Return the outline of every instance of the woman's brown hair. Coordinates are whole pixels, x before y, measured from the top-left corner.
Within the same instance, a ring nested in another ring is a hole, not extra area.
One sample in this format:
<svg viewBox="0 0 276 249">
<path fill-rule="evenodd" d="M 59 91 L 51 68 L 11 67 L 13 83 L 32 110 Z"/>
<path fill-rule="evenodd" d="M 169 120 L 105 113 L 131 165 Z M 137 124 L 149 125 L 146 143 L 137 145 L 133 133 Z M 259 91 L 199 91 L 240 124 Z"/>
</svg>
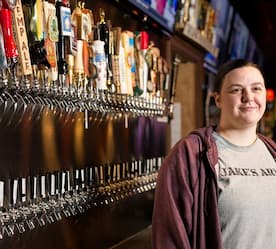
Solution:
<svg viewBox="0 0 276 249">
<path fill-rule="evenodd" d="M 256 68 L 262 73 L 261 70 L 257 64 L 254 64 L 254 63 L 244 59 L 237 59 L 235 60 L 231 60 L 223 64 L 219 69 L 217 74 L 215 78 L 214 85 L 214 92 L 215 92 L 219 93 L 221 89 L 223 83 L 224 77 L 225 79 L 226 74 L 235 69 L 247 66 L 250 66 Z"/>
</svg>

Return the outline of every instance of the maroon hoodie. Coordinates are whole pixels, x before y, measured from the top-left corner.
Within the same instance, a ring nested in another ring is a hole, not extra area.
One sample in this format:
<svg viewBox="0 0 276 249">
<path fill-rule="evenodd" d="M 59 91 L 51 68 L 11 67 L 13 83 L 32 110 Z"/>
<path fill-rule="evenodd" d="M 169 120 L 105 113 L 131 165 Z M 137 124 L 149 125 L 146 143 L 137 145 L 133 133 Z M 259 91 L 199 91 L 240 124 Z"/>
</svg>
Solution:
<svg viewBox="0 0 276 249">
<path fill-rule="evenodd" d="M 152 236 L 153 249 L 223 249 L 222 245 L 221 230 L 218 212 L 218 193 L 215 166 L 218 161 L 218 153 L 215 141 L 212 135 L 213 127 L 199 129 L 194 131 L 177 143 L 170 152 L 163 164 L 159 172 L 155 197 L 152 225 Z M 265 143 L 274 158 L 276 158 L 276 143 L 260 134 L 259 138 Z"/>
</svg>

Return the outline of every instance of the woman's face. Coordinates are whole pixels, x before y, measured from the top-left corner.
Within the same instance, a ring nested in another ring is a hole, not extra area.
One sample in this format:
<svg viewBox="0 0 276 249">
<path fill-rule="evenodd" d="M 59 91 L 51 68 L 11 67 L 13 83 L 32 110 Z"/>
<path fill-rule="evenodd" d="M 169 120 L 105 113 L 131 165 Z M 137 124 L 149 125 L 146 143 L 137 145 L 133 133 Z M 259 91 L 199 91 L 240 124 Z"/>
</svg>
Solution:
<svg viewBox="0 0 276 249">
<path fill-rule="evenodd" d="M 245 66 L 231 71 L 225 75 L 220 93 L 215 94 L 215 99 L 217 107 L 221 110 L 220 126 L 225 128 L 236 129 L 249 128 L 247 127 L 257 126 L 258 121 L 260 120 L 264 113 L 266 105 L 266 91 L 265 86 L 264 79 L 262 75 L 259 70 L 251 66 Z"/>
</svg>

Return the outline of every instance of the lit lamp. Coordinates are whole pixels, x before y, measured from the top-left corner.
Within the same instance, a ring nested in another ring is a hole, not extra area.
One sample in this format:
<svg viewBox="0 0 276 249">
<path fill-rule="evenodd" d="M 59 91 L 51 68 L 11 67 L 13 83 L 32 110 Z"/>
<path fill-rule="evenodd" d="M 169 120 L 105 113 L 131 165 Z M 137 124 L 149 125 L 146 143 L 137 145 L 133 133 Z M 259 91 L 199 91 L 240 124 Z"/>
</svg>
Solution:
<svg viewBox="0 0 276 249">
<path fill-rule="evenodd" d="M 267 109 L 270 110 L 271 110 L 273 106 L 273 104 L 275 97 L 275 93 L 273 89 L 269 88 L 266 90 Z"/>
<path fill-rule="evenodd" d="M 273 102 L 275 98 L 275 93 L 273 89 L 269 88 L 266 90 L 266 98 L 268 102 Z"/>
</svg>

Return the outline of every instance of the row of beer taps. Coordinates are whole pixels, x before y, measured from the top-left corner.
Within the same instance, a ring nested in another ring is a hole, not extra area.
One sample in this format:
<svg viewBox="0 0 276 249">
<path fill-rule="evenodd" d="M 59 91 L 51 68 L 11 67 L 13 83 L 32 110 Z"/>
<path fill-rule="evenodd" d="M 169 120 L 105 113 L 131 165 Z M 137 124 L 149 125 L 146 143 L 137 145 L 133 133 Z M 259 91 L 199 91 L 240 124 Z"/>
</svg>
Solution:
<svg viewBox="0 0 276 249">
<path fill-rule="evenodd" d="M 68 171 L 58 171 L 26 177 L 14 177 L 0 180 L 0 239 L 4 239 L 18 233 L 22 233 L 60 220 L 64 217 L 74 216 L 83 213 L 88 209 L 93 208 L 114 205 L 122 200 L 138 194 L 152 190 L 156 187 L 157 172 L 163 160 L 162 157 L 153 158 L 113 164 L 93 166 L 79 169 L 72 169 Z"/>
<path fill-rule="evenodd" d="M 20 123 L 23 117 L 39 119 L 41 111 L 49 109 L 53 113 L 70 113 L 83 112 L 85 125 L 88 129 L 89 115 L 95 114 L 104 117 L 117 117 L 118 115 L 151 117 L 168 115 L 172 98 L 166 100 L 165 91 L 170 91 L 171 96 L 176 95 L 172 88 L 175 84 L 170 84 L 170 71 L 166 61 L 160 55 L 160 50 L 148 41 L 148 33 L 143 31 L 136 35 L 130 31 L 123 31 L 118 27 L 111 27 L 110 22 L 105 19 L 105 12 L 100 9 L 100 22 L 95 26 L 92 12 L 84 7 L 83 3 L 78 4 L 72 14 L 69 2 L 65 0 L 53 2 L 34 0 L 0 0 L 0 126 L 10 127 Z M 64 217 L 74 216 L 84 212 L 89 208 L 113 205 L 125 198 L 154 189 L 156 184 L 157 172 L 162 163 L 163 157 L 156 157 L 131 161 L 97 165 L 60 171 L 36 173 L 25 176 L 0 177 L 0 239 L 2 239 L 58 221 Z M 47 25 L 43 25 L 43 17 L 47 21 Z M 33 115 L 23 115 L 30 111 Z M 100 120 L 94 117 L 95 123 Z M 173 75 L 177 74 L 175 69 Z"/>
<path fill-rule="evenodd" d="M 105 10 L 100 9 L 100 21 L 95 25 L 92 11 L 84 8 L 84 3 L 78 3 L 71 15 L 70 3 L 57 1 L 56 6 L 47 1 L 43 1 L 44 13 L 39 6 L 40 0 L 30 2 L 26 0 L 22 1 L 2 0 L 3 4 L 0 9 L 0 88 L 1 94 L 0 101 L 4 107 L 11 105 L 13 110 L 17 111 L 18 106 L 25 106 L 29 104 L 36 104 L 73 111 L 90 111 L 108 113 L 129 113 L 140 116 L 162 116 L 167 115 L 169 111 L 167 98 L 164 92 L 170 90 L 170 72 L 167 62 L 160 55 L 160 51 L 149 39 L 147 32 L 142 31 L 135 35 L 132 31 L 122 31 L 120 27 L 112 27 L 109 20 L 105 20 Z M 36 15 L 27 17 L 30 7 Z M 15 38 L 12 34 L 12 22 L 15 26 Z M 62 20 L 67 20 L 70 26 L 66 29 L 65 24 Z M 43 18 L 39 18 L 39 13 L 43 13 Z M 46 26 L 41 23 L 44 17 Z"/>
</svg>

